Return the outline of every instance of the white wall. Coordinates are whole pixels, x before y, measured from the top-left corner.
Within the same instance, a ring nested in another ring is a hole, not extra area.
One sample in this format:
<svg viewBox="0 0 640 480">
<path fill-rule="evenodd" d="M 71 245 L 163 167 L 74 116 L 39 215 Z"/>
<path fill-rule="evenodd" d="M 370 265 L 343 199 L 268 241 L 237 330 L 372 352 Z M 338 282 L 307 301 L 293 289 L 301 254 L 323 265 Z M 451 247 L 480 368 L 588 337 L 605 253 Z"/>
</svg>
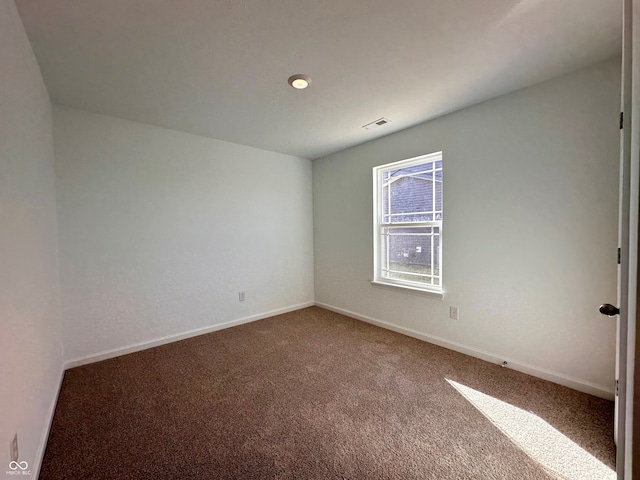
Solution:
<svg viewBox="0 0 640 480">
<path fill-rule="evenodd" d="M 50 101 L 13 0 L 0 2 L 0 300 L 0 443 L 0 474 L 4 475 L 9 465 L 9 442 L 14 432 L 18 432 L 20 461 L 26 461 L 35 477 L 49 424 L 50 415 L 61 378 L 63 353 L 61 335 L 54 175 Z"/>
<path fill-rule="evenodd" d="M 614 379 L 615 322 L 598 314 L 598 304 L 616 301 L 617 196 L 618 192 L 620 62 L 614 60 L 471 107 L 441 118 L 313 162 L 314 187 L 315 301 L 468 347 L 487 358 L 507 359 L 530 371 L 529 367 L 566 377 L 599 394 L 613 391 Z M 442 150 L 444 154 L 444 202 L 443 257 L 445 300 L 441 300 L 372 286 L 372 166 Z M 449 305 L 460 307 L 460 321 L 448 320 Z"/>
<path fill-rule="evenodd" d="M 54 107 L 54 129 L 60 239 L 62 302 L 66 359 L 71 361 L 193 330 L 313 302 L 313 270 L 311 164 L 308 160 L 72 109 Z M 238 302 L 238 291 L 246 291 L 246 301 Z"/>
</svg>

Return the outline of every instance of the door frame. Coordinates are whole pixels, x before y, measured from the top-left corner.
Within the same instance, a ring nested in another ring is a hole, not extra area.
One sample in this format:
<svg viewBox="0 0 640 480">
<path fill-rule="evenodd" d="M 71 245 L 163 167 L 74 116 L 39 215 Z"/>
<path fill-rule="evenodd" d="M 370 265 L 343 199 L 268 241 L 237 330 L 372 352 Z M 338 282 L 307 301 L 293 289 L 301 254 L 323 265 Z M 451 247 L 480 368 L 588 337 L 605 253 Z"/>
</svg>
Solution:
<svg viewBox="0 0 640 480">
<path fill-rule="evenodd" d="M 639 293 L 638 288 L 638 248 L 639 232 L 638 228 L 640 174 L 640 0 L 624 0 L 623 5 L 623 73 L 622 78 L 624 125 L 622 139 L 621 170 L 621 280 L 620 305 L 621 315 L 619 316 L 620 338 L 627 336 L 619 356 L 620 368 L 618 405 L 620 408 L 617 423 L 618 440 L 617 459 L 617 477 L 621 480 L 632 480 L 634 476 L 634 468 L 640 472 L 640 418 L 634 419 L 634 409 L 640 411 L 640 388 L 636 393 L 635 384 L 640 384 L 640 359 L 636 358 L 636 351 L 640 351 L 640 339 L 636 334 L 636 325 Z"/>
</svg>

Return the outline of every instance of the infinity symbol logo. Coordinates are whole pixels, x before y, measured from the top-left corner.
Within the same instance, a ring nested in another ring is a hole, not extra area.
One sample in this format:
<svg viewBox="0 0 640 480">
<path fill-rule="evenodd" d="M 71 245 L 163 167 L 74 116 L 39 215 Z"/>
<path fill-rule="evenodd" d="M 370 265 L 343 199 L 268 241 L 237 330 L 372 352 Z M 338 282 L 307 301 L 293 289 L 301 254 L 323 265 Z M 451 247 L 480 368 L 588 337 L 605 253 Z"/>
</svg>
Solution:
<svg viewBox="0 0 640 480">
<path fill-rule="evenodd" d="M 25 461 L 19 462 L 15 461 L 11 461 L 9 464 L 9 468 L 14 471 L 18 469 L 18 468 L 22 470 L 27 470 L 29 464 Z"/>
</svg>

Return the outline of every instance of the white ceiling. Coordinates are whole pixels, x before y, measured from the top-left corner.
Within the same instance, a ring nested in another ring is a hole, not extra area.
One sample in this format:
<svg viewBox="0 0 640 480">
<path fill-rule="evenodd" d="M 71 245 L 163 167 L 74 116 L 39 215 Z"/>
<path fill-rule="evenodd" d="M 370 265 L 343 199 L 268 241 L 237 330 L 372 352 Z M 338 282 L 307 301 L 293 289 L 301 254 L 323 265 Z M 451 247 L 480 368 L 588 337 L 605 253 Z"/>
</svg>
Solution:
<svg viewBox="0 0 640 480">
<path fill-rule="evenodd" d="M 621 48 L 621 0 L 167 0 L 16 0 L 53 102 L 64 105 L 307 158 L 317 158 L 496 96 L 618 55 Z M 287 78 L 294 73 L 309 74 L 314 82 L 306 91 L 296 91 L 287 85 Z M 372 132 L 361 126 L 384 116 L 393 122 Z"/>
</svg>

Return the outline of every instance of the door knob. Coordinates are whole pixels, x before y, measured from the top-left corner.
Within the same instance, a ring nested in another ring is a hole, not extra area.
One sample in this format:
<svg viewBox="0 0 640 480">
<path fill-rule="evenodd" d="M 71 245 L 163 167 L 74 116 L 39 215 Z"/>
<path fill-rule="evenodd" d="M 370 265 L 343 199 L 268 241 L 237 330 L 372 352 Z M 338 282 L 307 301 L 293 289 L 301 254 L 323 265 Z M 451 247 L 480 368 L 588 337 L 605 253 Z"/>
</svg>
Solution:
<svg viewBox="0 0 640 480">
<path fill-rule="evenodd" d="M 619 314 L 620 312 L 619 308 L 616 307 L 610 304 L 601 304 L 599 308 L 599 312 L 604 315 L 611 317 Z"/>
</svg>

